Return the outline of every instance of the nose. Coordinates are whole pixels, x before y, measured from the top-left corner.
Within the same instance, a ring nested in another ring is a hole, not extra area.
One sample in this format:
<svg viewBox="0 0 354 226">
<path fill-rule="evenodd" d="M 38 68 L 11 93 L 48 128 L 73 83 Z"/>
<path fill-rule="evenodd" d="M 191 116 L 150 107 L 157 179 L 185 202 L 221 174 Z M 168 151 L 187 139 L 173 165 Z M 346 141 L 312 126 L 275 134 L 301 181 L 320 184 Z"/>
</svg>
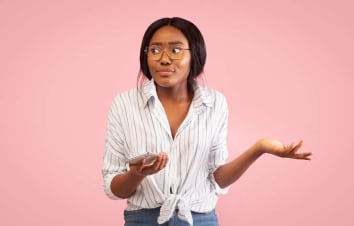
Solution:
<svg viewBox="0 0 354 226">
<path fill-rule="evenodd" d="M 166 51 L 163 51 L 160 59 L 160 64 L 165 65 L 171 64 L 171 60 L 169 56 Z"/>
</svg>

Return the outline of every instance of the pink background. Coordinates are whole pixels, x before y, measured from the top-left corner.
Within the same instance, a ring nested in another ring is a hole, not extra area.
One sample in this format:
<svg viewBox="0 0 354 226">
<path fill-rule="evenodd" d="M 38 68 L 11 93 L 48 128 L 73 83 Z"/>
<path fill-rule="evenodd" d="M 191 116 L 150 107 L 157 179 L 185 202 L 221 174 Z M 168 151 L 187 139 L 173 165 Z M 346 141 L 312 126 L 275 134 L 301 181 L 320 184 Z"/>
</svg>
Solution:
<svg viewBox="0 0 354 226">
<path fill-rule="evenodd" d="M 0 168 L 1 183 L 0 202 L 0 225 L 12 226 L 29 225 L 122 225 L 125 201 L 112 201 L 105 197 L 101 185 L 101 169 L 108 109 L 116 93 L 135 87 L 138 70 L 138 53 L 142 36 L 147 26 L 156 19 L 166 16 L 182 16 L 197 24 L 205 36 L 208 52 L 205 80 L 207 86 L 223 91 L 228 100 L 230 111 L 229 137 L 230 159 L 237 156 L 261 137 L 274 137 L 286 142 L 304 140 L 303 151 L 314 151 L 313 161 L 307 162 L 264 156 L 258 160 L 240 180 L 233 185 L 228 195 L 220 197 L 217 210 L 221 226 L 236 225 L 248 226 L 261 225 L 283 226 L 354 225 L 353 165 L 354 153 L 354 30 L 353 1 L 282 1 L 182 0 L 173 2 L 165 1 L 127 1 L 69 0 L 61 1 L 33 0 L 0 0 Z"/>
</svg>

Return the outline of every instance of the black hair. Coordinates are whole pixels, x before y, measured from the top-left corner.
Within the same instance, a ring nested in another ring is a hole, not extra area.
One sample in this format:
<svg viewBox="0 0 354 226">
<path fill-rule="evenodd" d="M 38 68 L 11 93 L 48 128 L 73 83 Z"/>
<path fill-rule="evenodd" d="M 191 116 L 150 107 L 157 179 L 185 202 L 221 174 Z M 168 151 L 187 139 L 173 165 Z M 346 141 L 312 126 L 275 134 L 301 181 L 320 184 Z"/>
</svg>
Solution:
<svg viewBox="0 0 354 226">
<path fill-rule="evenodd" d="M 173 17 L 171 18 L 162 18 L 157 20 L 150 25 L 145 32 L 142 41 L 140 51 L 140 71 L 147 79 L 151 80 L 152 77 L 149 70 L 147 62 L 147 58 L 146 49 L 150 43 L 152 37 L 157 30 L 162 27 L 169 25 L 174 27 L 180 30 L 188 40 L 190 50 L 191 54 L 191 58 L 190 71 L 188 77 L 188 84 L 191 88 L 195 83 L 196 78 L 203 72 L 206 59 L 206 48 L 203 36 L 197 26 L 191 22 L 185 19 L 178 17 Z"/>
</svg>

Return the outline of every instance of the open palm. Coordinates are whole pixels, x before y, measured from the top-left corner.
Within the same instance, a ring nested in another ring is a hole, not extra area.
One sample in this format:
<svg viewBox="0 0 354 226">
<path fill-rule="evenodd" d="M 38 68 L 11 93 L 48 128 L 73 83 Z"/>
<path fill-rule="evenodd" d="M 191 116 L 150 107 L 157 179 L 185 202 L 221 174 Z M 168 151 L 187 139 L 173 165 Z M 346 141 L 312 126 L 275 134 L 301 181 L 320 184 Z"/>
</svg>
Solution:
<svg viewBox="0 0 354 226">
<path fill-rule="evenodd" d="M 259 140 L 256 144 L 261 152 L 263 153 L 267 153 L 275 155 L 280 157 L 297 159 L 310 160 L 310 156 L 313 154 L 310 152 L 298 152 L 301 147 L 303 143 L 302 139 L 301 141 L 299 141 L 295 146 L 294 143 L 289 144 L 291 145 L 286 145 L 279 141 L 275 139 L 268 138 L 264 138 Z"/>
</svg>

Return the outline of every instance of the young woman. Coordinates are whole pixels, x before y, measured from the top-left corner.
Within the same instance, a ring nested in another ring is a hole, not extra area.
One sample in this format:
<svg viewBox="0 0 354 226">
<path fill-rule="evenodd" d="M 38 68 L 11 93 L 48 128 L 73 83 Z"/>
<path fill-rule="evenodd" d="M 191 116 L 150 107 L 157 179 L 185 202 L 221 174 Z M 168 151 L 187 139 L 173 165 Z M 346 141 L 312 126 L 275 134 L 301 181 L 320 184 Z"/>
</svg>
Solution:
<svg viewBox="0 0 354 226">
<path fill-rule="evenodd" d="M 309 159 L 311 153 L 298 153 L 302 143 L 285 145 L 275 139 L 261 139 L 237 158 L 227 163 L 226 159 L 228 154 L 226 141 L 227 131 L 228 109 L 225 97 L 219 92 L 200 85 L 195 80 L 202 73 L 206 59 L 206 50 L 204 40 L 200 31 L 193 23 L 181 18 L 161 18 L 151 24 L 146 31 L 142 41 L 140 53 L 140 65 L 141 73 L 147 80 L 139 87 L 115 96 L 108 118 L 106 146 L 104 157 L 103 175 L 105 192 L 111 199 L 127 199 L 127 207 L 124 213 L 126 226 L 179 225 L 213 226 L 218 225 L 214 209 L 217 202 L 217 195 L 226 192 L 228 187 L 240 177 L 257 158 L 266 153 L 282 157 L 298 159 Z M 127 160 L 148 152 L 156 155 L 153 162 L 143 159 L 134 163 Z"/>
</svg>

